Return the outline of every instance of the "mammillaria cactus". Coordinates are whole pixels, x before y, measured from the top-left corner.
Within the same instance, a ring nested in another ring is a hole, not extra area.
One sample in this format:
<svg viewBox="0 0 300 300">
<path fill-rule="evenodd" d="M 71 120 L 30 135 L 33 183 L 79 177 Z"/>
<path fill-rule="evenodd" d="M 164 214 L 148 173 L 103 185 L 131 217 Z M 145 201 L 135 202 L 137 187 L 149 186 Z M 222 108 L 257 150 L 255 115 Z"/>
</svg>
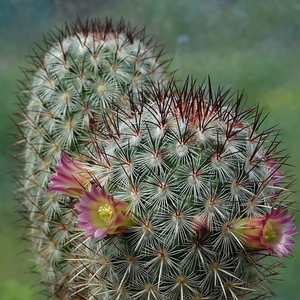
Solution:
<svg viewBox="0 0 300 300">
<path fill-rule="evenodd" d="M 100 129 L 102 125 L 101 118 L 104 108 L 107 112 L 116 105 L 126 107 L 130 104 L 127 100 L 127 94 L 136 95 L 139 90 L 146 87 L 151 91 L 151 86 L 163 80 L 166 76 L 166 65 L 168 61 L 162 60 L 162 48 L 154 44 L 151 37 L 147 37 L 144 30 L 139 31 L 120 21 L 115 26 L 110 19 L 103 22 L 92 20 L 83 24 L 79 21 L 71 25 L 67 25 L 56 34 L 52 33 L 45 39 L 46 49 L 32 57 L 33 70 L 24 70 L 29 82 L 24 81 L 24 87 L 21 92 L 22 100 L 21 116 L 25 120 L 17 125 L 23 138 L 21 142 L 24 146 L 22 153 L 24 163 L 24 176 L 20 180 L 23 187 L 19 190 L 24 196 L 19 210 L 29 222 L 30 231 L 27 238 L 31 240 L 33 244 L 32 250 L 37 256 L 37 263 L 40 268 L 44 283 L 54 286 L 53 293 L 55 294 L 62 290 L 57 297 L 63 297 L 64 292 L 63 283 L 66 272 L 59 267 L 64 255 L 61 250 L 69 234 L 67 229 L 69 217 L 62 213 L 62 203 L 52 193 L 46 193 L 51 173 L 61 155 L 61 150 L 66 149 L 76 157 L 83 144 L 88 141 L 89 135 L 95 128 Z M 65 231 L 65 236 L 60 235 L 61 230 Z"/>
<path fill-rule="evenodd" d="M 48 102 L 47 93 L 38 94 L 41 104 L 33 104 L 31 98 L 25 111 L 26 119 L 21 131 L 27 143 L 25 150 L 25 176 L 23 192 L 25 200 L 21 202 L 24 216 L 30 221 L 30 235 L 44 281 L 49 287 L 54 299 L 99 299 L 110 300 L 145 299 L 149 300 L 252 299 L 272 299 L 274 295 L 267 285 L 268 279 L 274 275 L 276 264 L 270 266 L 263 260 L 268 256 L 275 255 L 281 257 L 292 252 L 291 246 L 296 229 L 292 223 L 294 216 L 287 213 L 290 203 L 285 199 L 290 193 L 286 175 L 280 168 L 287 158 L 278 150 L 277 131 L 273 128 L 259 132 L 261 112 L 256 107 L 244 109 L 242 96 L 232 101 L 228 91 L 219 90 L 214 94 L 210 84 L 196 88 L 196 83 L 187 80 L 182 88 L 172 79 L 167 83 L 161 79 L 160 63 L 150 55 L 152 70 L 159 70 L 152 80 L 145 79 L 139 89 L 122 84 L 114 88 L 122 90 L 104 101 L 98 94 L 98 89 L 81 86 L 80 100 L 91 99 L 95 105 L 88 118 L 81 117 L 80 127 L 71 134 L 64 131 L 58 126 L 51 127 L 44 117 L 54 107 L 55 113 L 65 120 L 79 115 L 79 98 L 64 106 Z M 57 142 L 57 137 L 64 137 L 57 150 L 49 153 L 49 144 Z M 58 81 L 67 84 L 71 76 L 64 74 Z M 31 93 L 35 96 L 36 78 Z M 35 133 L 39 128 L 41 132 L 38 140 Z M 90 123 L 90 115 L 97 121 Z"/>
<path fill-rule="evenodd" d="M 276 253 L 280 257 L 291 252 L 290 244 L 295 243 L 291 236 L 297 232 L 292 222 L 293 216 L 287 216 L 287 205 L 279 199 L 290 193 L 283 185 L 285 178 L 278 168 L 284 159 L 276 151 L 277 142 L 271 137 L 276 134 L 272 129 L 257 133 L 260 113 L 256 109 L 241 110 L 241 97 L 231 107 L 226 92 L 219 91 L 214 97 L 210 88 L 188 89 L 188 82 L 182 90 L 174 84 L 152 91 L 146 102 L 141 94 L 140 104 L 135 104 L 132 98 L 132 111 L 117 109 L 114 117 L 105 112 L 103 116 L 106 126 L 104 131 L 91 134 L 91 140 L 82 151 L 82 162 L 72 160 L 66 153 L 62 156 L 52 180 L 50 190 L 62 192 L 78 200 L 74 206 L 73 223 L 80 228 L 70 236 L 76 257 L 71 263 L 73 269 L 70 284 L 75 295 L 81 290 L 87 299 L 243 299 L 272 298 L 272 292 L 266 289 L 266 278 L 272 275 L 272 267 L 263 264 L 263 258 Z M 89 188 L 77 181 L 78 195 L 74 195 L 72 188 L 74 180 L 64 181 L 69 175 L 66 167 L 62 173 L 60 165 L 65 163 L 82 167 L 76 174 L 90 174 Z M 109 202 L 112 197 L 118 205 L 126 206 L 126 212 L 117 212 Z M 116 228 L 123 225 L 123 231 L 116 234 L 110 231 L 110 226 Z"/>
</svg>

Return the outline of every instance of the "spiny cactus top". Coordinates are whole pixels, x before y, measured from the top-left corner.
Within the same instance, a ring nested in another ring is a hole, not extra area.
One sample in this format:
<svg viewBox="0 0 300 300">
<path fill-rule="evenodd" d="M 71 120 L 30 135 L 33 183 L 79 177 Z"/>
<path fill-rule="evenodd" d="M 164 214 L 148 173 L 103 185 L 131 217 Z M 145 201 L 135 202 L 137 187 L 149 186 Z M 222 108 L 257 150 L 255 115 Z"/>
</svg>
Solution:
<svg viewBox="0 0 300 300">
<path fill-rule="evenodd" d="M 67 26 L 56 36 L 52 33 L 45 41 L 47 48 L 43 51 L 43 55 L 37 55 L 31 58 L 36 68 L 26 73 L 34 73 L 33 81 L 26 85 L 29 101 L 25 111 L 26 117 L 26 127 L 31 129 L 30 133 L 26 133 L 26 137 L 31 139 L 30 144 L 34 143 L 39 152 L 47 153 L 47 157 L 57 157 L 61 148 L 76 148 L 80 142 L 85 140 L 85 130 L 92 130 L 98 120 L 103 108 L 111 109 L 113 105 L 121 103 L 126 106 L 128 102 L 126 98 L 128 92 L 135 93 L 144 86 L 163 80 L 163 74 L 166 70 L 162 66 L 167 62 L 160 59 L 162 53 L 157 51 L 157 47 L 151 45 L 151 40 L 145 36 L 145 32 L 132 29 L 122 21 L 115 26 L 108 20 L 103 23 L 94 20 L 82 25 L 79 21 L 71 26 Z M 35 156 L 36 149 L 27 150 L 27 160 L 31 161 L 31 155 Z"/>
<path fill-rule="evenodd" d="M 295 243 L 291 236 L 297 232 L 291 222 L 294 216 L 287 216 L 286 205 L 281 204 L 281 197 L 289 193 L 284 186 L 285 175 L 277 170 L 284 158 L 276 151 L 277 142 L 272 137 L 277 135 L 272 129 L 257 133 L 260 113 L 255 109 L 241 110 L 241 97 L 231 107 L 226 92 L 218 91 L 214 97 L 210 88 L 189 89 L 187 83 L 183 90 L 171 84 L 165 88 L 154 90 L 146 100 L 142 96 L 139 104 L 131 100 L 134 111 L 118 107 L 113 118 L 110 113 L 103 113 L 106 126 L 104 131 L 92 133 L 82 152 L 82 161 L 73 160 L 64 152 L 51 182 L 49 192 L 59 191 L 71 197 L 74 229 L 69 229 L 74 258 L 71 263 L 73 269 L 70 285 L 74 294 L 80 294 L 88 299 L 265 299 L 272 296 L 272 291 L 267 291 L 265 279 L 273 273 L 271 267 L 263 265 L 262 258 L 268 255 L 276 254 L 280 257 L 291 252 L 290 244 Z M 68 168 L 78 167 L 71 180 Z M 77 183 L 76 194 L 73 188 L 74 178 Z M 86 178 L 83 185 L 80 178 Z M 63 162 L 67 167 L 61 169 Z"/>
<path fill-rule="evenodd" d="M 44 283 L 50 286 L 50 292 L 54 299 L 144 300 L 259 299 L 272 299 L 274 295 L 267 285 L 267 279 L 275 274 L 274 267 L 263 263 L 266 256 L 275 255 L 281 257 L 292 252 L 293 236 L 297 231 L 287 210 L 290 204 L 285 198 L 290 194 L 286 174 L 279 169 L 285 162 L 286 157 L 277 149 L 277 131 L 273 129 L 259 131 L 261 113 L 256 107 L 245 109 L 241 97 L 232 102 L 228 91 L 219 90 L 214 94 L 210 84 L 196 88 L 188 79 L 182 88 L 172 80 L 168 82 L 148 80 L 149 71 L 140 89 L 135 89 L 132 81 L 125 83 L 101 67 L 95 68 L 86 62 L 91 54 L 72 54 L 72 47 L 66 49 L 75 64 L 87 69 L 88 77 L 93 75 L 115 78 L 117 92 L 105 100 L 99 96 L 98 81 L 84 86 L 73 82 L 74 73 L 62 72 L 61 66 L 55 68 L 60 88 L 72 81 L 73 91 L 80 93 L 80 98 L 69 98 L 66 105 L 54 103 L 62 100 L 41 92 L 39 78 L 34 78 L 31 97 L 25 112 L 26 119 L 20 128 L 26 142 L 25 153 L 25 177 L 22 182 L 24 198 L 20 211 L 29 221 L 30 236 Z M 71 134 L 60 127 L 59 122 L 76 119 L 79 113 L 81 126 Z M 95 105 L 86 119 L 80 107 L 83 100 Z M 153 78 L 160 78 L 162 74 L 157 60 L 149 56 L 155 74 Z M 52 128 L 44 116 L 51 111 L 59 117 Z M 65 48 L 59 43 L 50 50 L 43 61 L 56 59 L 54 53 L 57 47 Z M 105 43 L 119 44 L 119 36 L 107 34 Z M 80 39 L 81 31 L 85 37 L 90 35 L 81 30 L 65 40 Z M 91 42 L 98 45 L 100 34 L 93 31 Z M 55 142 L 58 146 L 55 153 L 49 150 Z M 135 61 L 126 61 L 135 70 Z M 108 57 L 105 50 L 100 57 Z M 41 101 L 34 105 L 36 99 Z"/>
</svg>

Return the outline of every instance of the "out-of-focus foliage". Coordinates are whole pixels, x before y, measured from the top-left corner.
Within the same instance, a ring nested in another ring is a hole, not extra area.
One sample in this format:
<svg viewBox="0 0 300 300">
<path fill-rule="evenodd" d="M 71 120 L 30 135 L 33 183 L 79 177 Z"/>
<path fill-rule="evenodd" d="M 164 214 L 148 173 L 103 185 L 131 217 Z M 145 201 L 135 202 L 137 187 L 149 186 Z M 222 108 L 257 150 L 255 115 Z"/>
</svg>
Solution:
<svg viewBox="0 0 300 300">
<path fill-rule="evenodd" d="M 75 20 L 78 16 L 84 20 L 87 16 L 100 18 L 111 17 L 117 20 L 121 17 L 140 27 L 147 26 L 147 32 L 157 36 L 160 43 L 166 43 L 167 57 L 175 57 L 170 69 L 178 69 L 177 78 L 183 79 L 189 74 L 199 79 L 199 84 L 209 73 L 215 86 L 220 84 L 226 88 L 232 86 L 234 90 L 241 89 L 249 99 L 249 105 L 259 103 L 270 116 L 266 120 L 265 127 L 278 124 L 282 131 L 283 148 L 287 148 L 291 156 L 290 163 L 296 166 L 295 173 L 299 178 L 300 155 L 299 151 L 300 141 L 298 131 L 300 124 L 299 80 L 300 76 L 300 4 L 298 0 L 209 0 L 116 0 L 112 1 L 96 0 L 81 1 L 61 0 L 9 0 L 0 2 L 0 93 L 1 97 L 0 122 L 0 166 L 2 171 L 0 175 L 0 236 L 1 240 L 0 253 L 1 260 L 0 285 L 0 298 L 6 300 L 44 299 L 41 294 L 33 295 L 39 291 L 37 287 L 29 288 L 37 278 L 31 274 L 23 274 L 31 264 L 25 260 L 33 258 L 25 253 L 17 256 L 29 244 L 16 241 L 24 229 L 16 227 L 13 223 L 18 217 L 13 211 L 13 192 L 16 187 L 12 174 L 6 172 L 17 168 L 17 163 L 9 161 L 8 155 L 15 155 L 8 147 L 14 139 L 8 133 L 14 134 L 14 130 L 8 130 L 13 124 L 10 118 L 17 109 L 15 96 L 17 80 L 24 79 L 17 65 L 27 68 L 24 56 L 31 53 L 31 46 L 42 41 L 42 33 L 67 21 Z M 280 270 L 281 276 L 285 281 L 273 284 L 272 288 L 278 293 L 278 299 L 298 299 L 298 270 L 300 266 L 300 238 L 296 236 L 298 243 L 294 248 L 295 258 L 287 262 L 287 269 Z M 300 186 L 296 183 L 293 190 L 299 190 Z M 297 194 L 290 198 L 297 201 Z"/>
</svg>

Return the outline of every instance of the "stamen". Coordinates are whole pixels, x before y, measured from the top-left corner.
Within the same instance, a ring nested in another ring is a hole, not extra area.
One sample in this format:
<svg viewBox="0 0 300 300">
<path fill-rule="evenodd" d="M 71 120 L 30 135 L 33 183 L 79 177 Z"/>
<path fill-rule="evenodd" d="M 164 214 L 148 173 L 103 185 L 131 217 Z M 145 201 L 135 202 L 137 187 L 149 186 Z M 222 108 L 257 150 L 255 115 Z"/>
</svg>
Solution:
<svg viewBox="0 0 300 300">
<path fill-rule="evenodd" d="M 263 231 L 263 235 L 266 240 L 270 240 L 268 239 L 274 238 L 276 237 L 276 233 L 273 229 L 272 224 L 269 222 L 267 222 L 265 226 Z"/>
<path fill-rule="evenodd" d="M 104 206 L 100 206 L 98 210 L 99 216 L 105 220 L 106 221 L 108 221 L 110 219 L 113 212 L 113 211 L 110 205 L 106 204 Z"/>
</svg>

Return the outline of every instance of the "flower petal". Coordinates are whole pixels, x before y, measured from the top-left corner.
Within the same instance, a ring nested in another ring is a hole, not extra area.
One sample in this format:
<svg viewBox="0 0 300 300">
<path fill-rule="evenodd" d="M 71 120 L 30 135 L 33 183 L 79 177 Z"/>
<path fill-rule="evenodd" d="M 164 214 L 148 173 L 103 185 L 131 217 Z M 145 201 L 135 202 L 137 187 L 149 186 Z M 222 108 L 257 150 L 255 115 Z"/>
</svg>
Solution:
<svg viewBox="0 0 300 300">
<path fill-rule="evenodd" d="M 111 228 L 107 228 L 105 229 L 96 229 L 98 230 L 94 231 L 93 236 L 96 238 L 100 237 L 102 239 L 106 236 L 110 229 Z"/>
</svg>

